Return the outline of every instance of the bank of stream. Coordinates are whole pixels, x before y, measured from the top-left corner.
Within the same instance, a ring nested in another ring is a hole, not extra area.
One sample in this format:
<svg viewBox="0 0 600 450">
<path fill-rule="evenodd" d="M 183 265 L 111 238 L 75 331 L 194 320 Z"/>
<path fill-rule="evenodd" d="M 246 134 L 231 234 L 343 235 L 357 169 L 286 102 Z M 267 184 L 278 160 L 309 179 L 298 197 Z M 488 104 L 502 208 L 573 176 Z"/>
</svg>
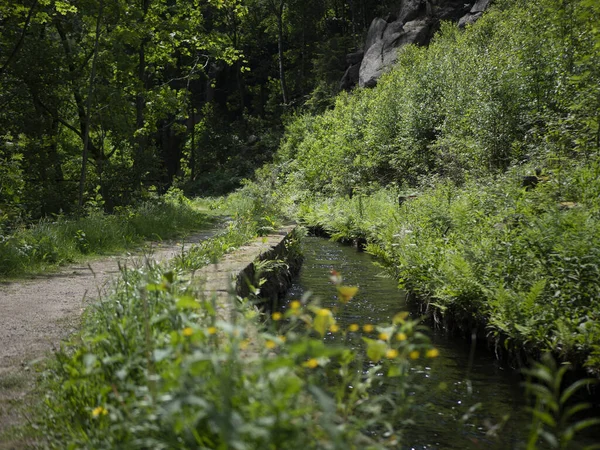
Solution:
<svg viewBox="0 0 600 450">
<path fill-rule="evenodd" d="M 440 331 L 432 331 L 430 335 L 433 343 L 440 351 L 440 357 L 427 361 L 420 370 L 415 370 L 413 380 L 416 409 L 413 424 L 407 428 L 403 448 L 420 449 L 469 449 L 492 448 L 505 449 L 522 447 L 528 433 L 527 426 L 531 418 L 524 410 L 524 402 L 518 374 L 495 359 L 493 354 L 481 349 L 473 348 L 463 340 L 450 337 Z M 342 273 L 346 284 L 359 286 L 360 290 L 338 319 L 343 325 L 389 323 L 397 312 L 409 309 L 402 291 L 398 289 L 395 281 L 381 275 L 381 270 L 372 263 L 372 259 L 368 254 L 357 252 L 355 248 L 316 237 L 307 237 L 303 243 L 305 258 L 301 273 L 288 292 L 285 302 L 299 298 L 308 291 L 321 298 L 324 307 L 331 307 L 336 303 L 335 290 L 329 281 L 329 272 L 334 269 Z M 505 424 L 498 428 L 495 437 L 490 434 L 501 424 L 506 420 Z"/>
</svg>

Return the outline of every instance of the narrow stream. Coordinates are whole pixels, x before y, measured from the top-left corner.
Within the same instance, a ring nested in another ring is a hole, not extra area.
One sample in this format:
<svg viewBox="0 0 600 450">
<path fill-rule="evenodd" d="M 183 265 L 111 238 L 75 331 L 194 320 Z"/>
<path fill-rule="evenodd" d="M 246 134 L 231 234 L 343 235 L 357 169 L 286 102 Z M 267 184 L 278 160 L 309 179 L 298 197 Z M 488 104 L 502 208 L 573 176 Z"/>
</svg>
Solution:
<svg viewBox="0 0 600 450">
<path fill-rule="evenodd" d="M 498 361 L 488 352 L 475 350 L 474 357 L 470 359 L 471 347 L 462 340 L 449 338 L 441 332 L 430 332 L 433 344 L 440 350 L 440 356 L 421 369 L 415 370 L 413 383 L 420 387 L 413 392 L 418 408 L 413 419 L 415 424 L 405 431 L 402 449 L 503 449 L 522 448 L 527 436 L 527 425 L 531 418 L 523 409 L 523 395 L 519 386 L 519 378 L 511 369 L 501 367 Z M 324 307 L 332 307 L 335 302 L 335 290 L 329 281 L 329 271 L 335 269 L 343 275 L 345 284 L 360 286 L 359 293 L 348 305 L 343 316 L 337 318 L 343 326 L 351 323 L 366 324 L 390 323 L 392 318 L 397 312 L 408 309 L 402 291 L 397 289 L 395 281 L 381 276 L 381 270 L 374 265 L 370 256 L 351 247 L 332 242 L 322 238 L 308 237 L 303 242 L 305 258 L 300 275 L 288 293 L 284 303 L 300 298 L 307 290 L 320 298 Z M 502 422 L 505 416 L 510 417 L 494 438 L 485 434 L 490 428 Z M 482 405 L 470 414 L 469 409 L 478 403 Z M 470 417 L 460 421 L 466 413 Z M 442 383 L 446 389 L 439 388 Z"/>
</svg>

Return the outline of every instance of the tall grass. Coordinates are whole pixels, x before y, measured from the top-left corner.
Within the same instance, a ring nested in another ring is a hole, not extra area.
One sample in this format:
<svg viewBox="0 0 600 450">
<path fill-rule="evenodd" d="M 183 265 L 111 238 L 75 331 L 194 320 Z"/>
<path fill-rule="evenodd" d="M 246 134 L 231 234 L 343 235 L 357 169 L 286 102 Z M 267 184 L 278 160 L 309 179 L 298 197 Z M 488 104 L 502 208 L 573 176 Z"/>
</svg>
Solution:
<svg viewBox="0 0 600 450">
<path fill-rule="evenodd" d="M 54 220 L 45 219 L 29 227 L 17 230 L 11 234 L 0 236 L 0 277 L 13 277 L 42 270 L 80 259 L 85 255 L 94 255 L 121 250 L 148 239 L 165 239 L 184 232 L 205 227 L 211 220 L 211 216 L 197 207 L 178 192 L 174 191 L 165 196 L 148 200 L 136 207 L 124 208 L 111 215 L 105 214 L 98 210 L 92 209 L 85 217 L 75 218 L 58 217 Z"/>
</svg>

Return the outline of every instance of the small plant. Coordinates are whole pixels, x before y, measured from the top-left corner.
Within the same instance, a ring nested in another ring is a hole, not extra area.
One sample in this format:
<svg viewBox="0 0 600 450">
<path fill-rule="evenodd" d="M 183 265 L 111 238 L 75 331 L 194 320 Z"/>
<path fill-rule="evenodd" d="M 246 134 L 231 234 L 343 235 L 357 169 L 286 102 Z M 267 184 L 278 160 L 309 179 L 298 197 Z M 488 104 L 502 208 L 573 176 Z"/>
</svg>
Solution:
<svg viewBox="0 0 600 450">
<path fill-rule="evenodd" d="M 83 254 L 88 254 L 90 250 L 90 246 L 85 233 L 83 230 L 76 230 L 75 235 L 75 239 L 78 250 Z"/>
<path fill-rule="evenodd" d="M 534 406 L 529 408 L 533 417 L 529 439 L 527 445 L 527 450 L 533 450 L 537 448 L 540 439 L 552 449 L 567 449 L 577 433 L 589 428 L 600 426 L 600 417 L 578 419 L 581 412 L 591 409 L 592 405 L 586 402 L 577 402 L 576 398 L 579 391 L 597 383 L 596 379 L 580 379 L 564 388 L 565 376 L 570 367 L 568 364 L 558 365 L 550 354 L 544 354 L 541 361 L 534 363 L 533 368 L 522 371 L 528 376 L 528 380 L 524 383 L 528 394 L 534 401 Z M 586 447 L 586 449 L 600 449 L 600 443 Z"/>
</svg>

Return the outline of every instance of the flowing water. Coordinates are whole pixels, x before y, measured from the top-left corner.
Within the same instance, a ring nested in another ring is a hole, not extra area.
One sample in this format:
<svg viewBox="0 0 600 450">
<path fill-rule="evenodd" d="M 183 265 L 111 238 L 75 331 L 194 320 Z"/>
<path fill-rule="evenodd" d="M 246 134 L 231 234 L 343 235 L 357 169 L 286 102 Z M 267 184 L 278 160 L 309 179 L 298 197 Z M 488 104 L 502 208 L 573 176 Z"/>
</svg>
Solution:
<svg viewBox="0 0 600 450">
<path fill-rule="evenodd" d="M 530 416 L 524 412 L 523 395 L 519 386 L 519 377 L 509 368 L 504 367 L 488 352 L 472 348 L 461 339 L 453 339 L 440 332 L 431 331 L 430 336 L 433 343 L 440 352 L 440 357 L 426 361 L 427 365 L 413 372 L 415 408 L 414 424 L 405 430 L 402 449 L 503 449 L 522 448 L 527 436 L 527 425 L 530 421 Z M 324 307 L 331 307 L 336 303 L 335 290 L 329 281 L 329 272 L 334 268 L 344 276 L 344 284 L 360 286 L 358 294 L 347 306 L 338 321 L 343 325 L 353 323 L 364 324 L 390 323 L 393 316 L 399 311 L 408 310 L 402 290 L 397 289 L 395 281 L 381 276 L 381 270 L 374 265 L 370 256 L 359 252 L 354 248 L 314 237 L 308 237 L 303 241 L 305 259 L 300 275 L 288 293 L 285 302 L 300 298 L 307 290 L 320 298 Z M 494 438 L 486 433 L 503 421 L 506 416 L 507 421 Z M 472 413 L 468 411 L 479 404 Z"/>
</svg>

